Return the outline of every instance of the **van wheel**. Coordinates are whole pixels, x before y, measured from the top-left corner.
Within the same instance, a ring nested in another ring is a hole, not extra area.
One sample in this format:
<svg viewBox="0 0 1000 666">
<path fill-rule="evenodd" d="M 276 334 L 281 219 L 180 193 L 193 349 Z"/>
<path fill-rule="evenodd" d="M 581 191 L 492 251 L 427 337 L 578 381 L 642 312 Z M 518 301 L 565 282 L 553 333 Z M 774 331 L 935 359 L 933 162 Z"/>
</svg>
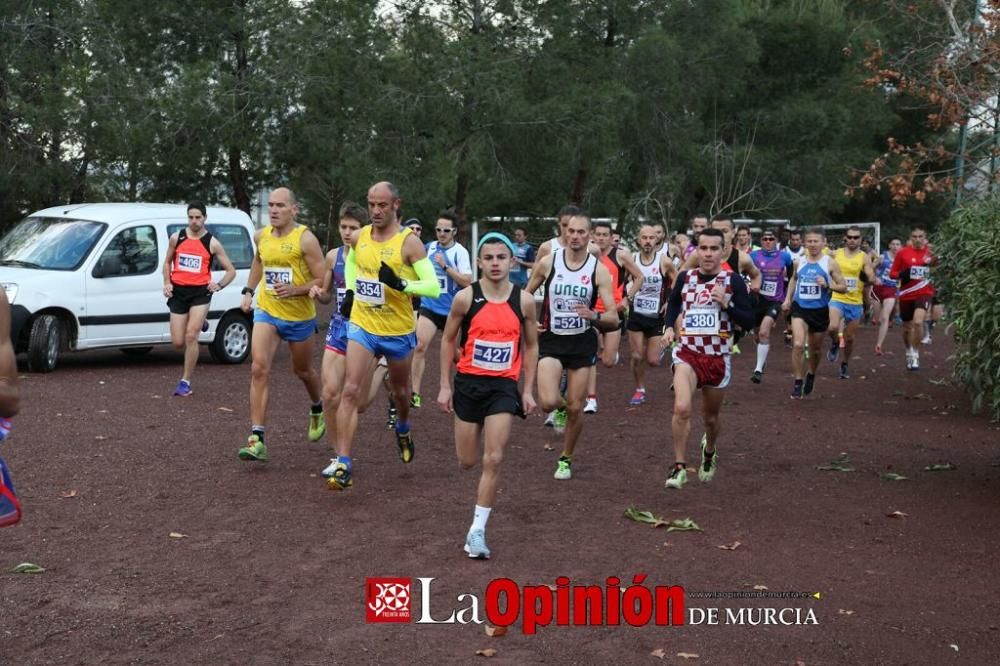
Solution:
<svg viewBox="0 0 1000 666">
<path fill-rule="evenodd" d="M 121 348 L 120 351 L 126 356 L 130 358 L 138 358 L 144 356 L 153 350 L 153 346 L 147 346 L 143 347 L 129 347 Z"/>
<path fill-rule="evenodd" d="M 60 350 L 63 325 L 59 318 L 53 315 L 42 315 L 34 320 L 30 332 L 28 351 L 28 369 L 32 372 L 48 373 L 55 369 Z"/>
<path fill-rule="evenodd" d="M 213 341 L 209 346 L 209 350 L 213 359 L 220 363 L 231 364 L 241 363 L 249 356 L 251 340 L 251 324 L 249 319 L 241 313 L 231 312 L 223 317 L 216 329 L 216 335 Z"/>
</svg>

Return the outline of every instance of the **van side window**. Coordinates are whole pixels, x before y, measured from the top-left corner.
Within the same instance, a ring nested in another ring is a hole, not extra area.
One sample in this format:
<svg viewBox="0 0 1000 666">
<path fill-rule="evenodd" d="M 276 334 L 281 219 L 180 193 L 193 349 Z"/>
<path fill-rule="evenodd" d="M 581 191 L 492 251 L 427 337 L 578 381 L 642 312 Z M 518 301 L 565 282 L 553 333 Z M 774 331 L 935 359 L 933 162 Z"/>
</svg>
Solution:
<svg viewBox="0 0 1000 666">
<path fill-rule="evenodd" d="M 95 275 L 102 277 L 113 277 L 137 275 L 147 275 L 157 271 L 159 267 L 156 233 L 153 226 L 140 226 L 122 230 L 114 237 L 99 258 Z"/>
<path fill-rule="evenodd" d="M 234 268 L 238 270 L 250 268 L 254 254 L 254 250 L 252 240 L 245 227 L 232 224 L 214 224 L 210 223 L 205 226 L 222 245 Z M 170 236 L 187 227 L 186 225 L 176 224 L 169 224 L 166 231 Z M 213 258 L 211 270 L 223 270 L 217 259 Z"/>
</svg>

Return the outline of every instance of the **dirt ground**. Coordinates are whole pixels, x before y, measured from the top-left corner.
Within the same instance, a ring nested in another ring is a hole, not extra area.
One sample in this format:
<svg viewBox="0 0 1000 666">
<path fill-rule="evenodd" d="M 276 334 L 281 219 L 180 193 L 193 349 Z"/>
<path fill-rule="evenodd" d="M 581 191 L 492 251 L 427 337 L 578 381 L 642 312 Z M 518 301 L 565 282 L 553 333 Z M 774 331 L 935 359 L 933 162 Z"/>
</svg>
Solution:
<svg viewBox="0 0 1000 666">
<path fill-rule="evenodd" d="M 516 425 L 502 470 L 500 495 L 487 532 L 493 560 L 470 561 L 461 549 L 472 514 L 478 471 L 463 471 L 455 461 L 450 419 L 436 410 L 437 363 L 428 362 L 424 407 L 415 415 L 416 460 L 404 467 L 384 423 L 384 400 L 362 417 L 355 457 L 355 487 L 344 494 L 328 491 L 318 473 L 329 460 L 325 444 L 306 441 L 306 395 L 281 352 L 272 381 L 267 464 L 241 463 L 235 455 L 248 433 L 248 366 L 216 366 L 203 354 L 190 399 L 170 397 L 180 371 L 181 355 L 165 349 L 135 361 L 115 351 L 70 356 L 50 375 L 22 375 L 25 406 L 3 451 L 25 505 L 23 524 L 0 531 L 0 664 L 231 664 L 450 663 L 485 659 L 476 650 L 497 650 L 487 663 L 659 663 L 750 664 L 995 663 L 1000 655 L 1000 584 L 990 565 L 1000 542 L 1000 431 L 984 417 L 970 415 L 968 399 L 947 381 L 950 344 L 939 331 L 919 373 L 906 372 L 896 330 L 884 358 L 872 357 L 874 329 L 864 328 L 847 382 L 824 359 L 814 396 L 790 402 L 789 352 L 777 341 L 762 386 L 750 384 L 754 345 L 744 341 L 723 415 L 719 473 L 709 486 L 693 480 L 680 492 L 662 488 L 671 459 L 669 426 L 672 403 L 665 369 L 650 371 L 649 404 L 630 409 L 631 377 L 626 365 L 600 371 L 600 413 L 588 417 L 570 482 L 551 478 L 562 442 L 534 416 Z M 488 637 L 480 624 L 365 624 L 365 577 L 412 576 L 415 620 L 421 611 L 416 578 L 433 576 L 433 617 L 447 617 L 463 592 L 483 597 L 490 580 L 507 576 L 521 585 L 553 584 L 557 576 L 597 586 L 617 575 L 628 585 L 635 574 L 648 574 L 647 585 L 683 585 L 689 608 L 795 608 L 813 611 L 817 624 L 611 627 L 547 626 L 528 636 L 517 625 L 502 637 Z M 694 592 L 753 590 L 756 585 L 775 591 L 821 592 L 821 599 L 693 599 Z M 630 504 L 668 519 L 692 518 L 704 532 L 672 532 L 627 520 L 622 513 Z M 854 472 L 820 471 L 843 452 Z M 7 573 L 22 561 L 46 568 L 37 576 Z M 701 425 L 696 419 L 689 448 L 694 465 Z M 929 472 L 925 466 L 951 462 L 957 471 Z M 909 480 L 884 480 L 887 471 Z"/>
</svg>

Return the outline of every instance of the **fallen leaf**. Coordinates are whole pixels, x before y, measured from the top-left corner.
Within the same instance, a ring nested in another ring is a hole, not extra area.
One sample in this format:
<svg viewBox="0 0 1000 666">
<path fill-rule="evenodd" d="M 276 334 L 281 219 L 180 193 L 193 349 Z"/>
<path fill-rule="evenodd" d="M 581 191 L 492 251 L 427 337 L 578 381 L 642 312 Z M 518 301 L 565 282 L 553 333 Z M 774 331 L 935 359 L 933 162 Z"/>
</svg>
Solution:
<svg viewBox="0 0 1000 666">
<path fill-rule="evenodd" d="M 625 517 L 633 521 L 651 524 L 655 524 L 662 519 L 656 517 L 649 511 L 643 511 L 638 509 L 634 506 L 628 506 L 624 513 Z"/>
<path fill-rule="evenodd" d="M 102 435 L 98 435 L 93 438 L 96 440 L 103 440 L 107 439 L 107 437 Z"/>
<path fill-rule="evenodd" d="M 494 627 L 489 625 L 485 625 L 485 631 L 486 635 L 492 637 L 498 637 L 506 635 L 509 627 L 503 626 Z"/>
<path fill-rule="evenodd" d="M 693 520 L 689 518 L 677 519 L 670 522 L 666 532 L 677 531 L 704 531 Z"/>
<path fill-rule="evenodd" d="M 108 410 L 102 410 L 104 409 L 100 410 L 99 409 L 98 413 L 108 413 Z"/>
<path fill-rule="evenodd" d="M 908 517 L 908 514 L 897 510 L 885 515 L 892 518 L 903 518 Z"/>
<path fill-rule="evenodd" d="M 948 384 L 949 383 L 947 379 L 943 378 L 939 379 L 931 379 L 928 381 L 932 384 L 939 386 L 943 386 Z"/>
<path fill-rule="evenodd" d="M 168 534 L 170 538 L 176 538 L 178 539 L 183 538 L 187 538 L 188 535 L 182 533 L 176 532 L 172 532 Z"/>
<path fill-rule="evenodd" d="M 219 408 L 218 406 L 218 411 L 231 412 L 235 411 L 234 410 L 230 408 L 220 406 Z"/>
<path fill-rule="evenodd" d="M 958 469 L 955 465 L 949 462 L 945 462 L 947 463 L 936 464 L 924 467 L 924 471 L 954 471 Z"/>
<path fill-rule="evenodd" d="M 549 451 L 553 451 L 554 449 L 555 448 L 548 444 L 545 444 L 543 448 L 543 450 Z"/>
<path fill-rule="evenodd" d="M 881 477 L 883 480 L 894 481 L 902 481 L 909 480 L 909 477 L 908 477 L 892 472 L 882 473 Z"/>
<path fill-rule="evenodd" d="M 66 499 L 75 497 L 77 495 L 77 491 L 75 490 L 67 490 L 69 491 L 64 491 L 61 493 L 61 497 Z"/>
<path fill-rule="evenodd" d="M 475 654 L 479 656 L 487 657 L 491 657 L 496 656 L 497 650 L 490 648 L 485 649 L 477 650 Z"/>
<path fill-rule="evenodd" d="M 850 461 L 847 452 L 842 452 L 839 456 L 827 465 L 817 466 L 817 470 L 824 471 L 852 472 L 856 470 L 849 465 Z"/>
<path fill-rule="evenodd" d="M 740 541 L 735 541 L 731 544 L 727 545 L 718 545 L 717 548 L 731 551 L 735 550 L 742 545 Z"/>
<path fill-rule="evenodd" d="M 701 657 L 696 653 L 678 652 L 677 656 L 684 659 L 697 659 Z"/>
<path fill-rule="evenodd" d="M 907 396 L 907 399 L 914 400 L 930 400 L 934 399 L 928 394 L 923 393 L 919 393 L 912 396 Z"/>
<path fill-rule="evenodd" d="M 653 656 L 663 660 L 666 654 L 665 650 L 661 648 L 657 648 L 650 653 L 650 656 Z"/>
<path fill-rule="evenodd" d="M 758 585 L 754 585 L 753 588 L 754 590 L 763 591 L 769 590 L 768 586 L 763 585 L 759 584 Z"/>
<path fill-rule="evenodd" d="M 39 574 L 45 572 L 46 569 L 30 562 L 26 562 L 18 565 L 11 570 L 11 573 L 20 574 Z"/>
<path fill-rule="evenodd" d="M 953 649 L 953 650 L 957 652 L 959 651 L 959 647 L 958 645 L 953 643 L 954 644 L 949 644 L 949 647 Z"/>
<path fill-rule="evenodd" d="M 838 614 L 845 615 L 849 615 L 847 616 L 853 615 L 855 611 L 851 610 L 843 609 L 838 609 Z"/>
</svg>

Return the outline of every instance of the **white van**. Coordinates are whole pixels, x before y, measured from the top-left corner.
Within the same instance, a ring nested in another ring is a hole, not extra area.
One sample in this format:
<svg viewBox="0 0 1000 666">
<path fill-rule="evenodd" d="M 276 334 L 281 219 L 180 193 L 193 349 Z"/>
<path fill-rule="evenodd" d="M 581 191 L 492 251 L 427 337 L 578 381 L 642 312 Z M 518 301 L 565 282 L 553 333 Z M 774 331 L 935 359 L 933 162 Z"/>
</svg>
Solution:
<svg viewBox="0 0 1000 666">
<path fill-rule="evenodd" d="M 154 345 L 169 344 L 169 312 L 162 291 L 162 270 L 170 235 L 187 226 L 187 206 L 182 204 L 105 203 L 68 205 L 35 212 L 16 225 L 0 241 L 0 280 L 11 305 L 12 323 L 11 337 L 17 353 L 27 353 L 29 371 L 52 372 L 62 351 L 118 347 L 131 356 L 148 353 Z M 224 247 L 237 272 L 237 280 L 212 296 L 207 331 L 201 334 L 200 343 L 208 345 L 212 358 L 223 363 L 241 363 L 249 355 L 252 319 L 240 309 L 240 287 L 246 284 L 254 253 L 253 240 L 254 227 L 248 215 L 238 210 L 208 207 L 206 225 Z M 225 273 L 213 263 L 213 277 L 217 282 Z"/>
</svg>

